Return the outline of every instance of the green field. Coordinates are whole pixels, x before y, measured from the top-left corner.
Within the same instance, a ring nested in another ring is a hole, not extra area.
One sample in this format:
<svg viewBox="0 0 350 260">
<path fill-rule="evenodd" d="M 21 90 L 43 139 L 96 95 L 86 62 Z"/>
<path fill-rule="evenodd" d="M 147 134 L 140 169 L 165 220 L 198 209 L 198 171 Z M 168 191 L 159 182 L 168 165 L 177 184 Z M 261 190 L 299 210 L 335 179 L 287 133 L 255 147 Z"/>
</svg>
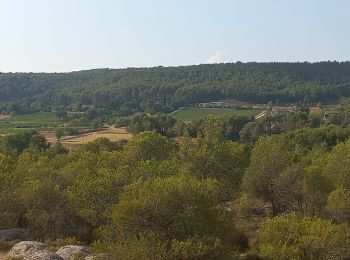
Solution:
<svg viewBox="0 0 350 260">
<path fill-rule="evenodd" d="M 7 118 L 0 119 L 0 133 L 11 133 L 25 129 L 45 130 L 52 129 L 56 127 L 60 124 L 55 116 L 53 112 L 40 112 L 24 115 L 15 116 Z"/>
<path fill-rule="evenodd" d="M 189 108 L 182 110 L 171 115 L 177 119 L 185 121 L 190 121 L 196 119 L 205 117 L 209 115 L 213 115 L 222 117 L 235 115 L 238 116 L 254 116 L 260 112 L 262 111 L 254 109 L 246 109 L 242 110 L 226 108 Z"/>
</svg>

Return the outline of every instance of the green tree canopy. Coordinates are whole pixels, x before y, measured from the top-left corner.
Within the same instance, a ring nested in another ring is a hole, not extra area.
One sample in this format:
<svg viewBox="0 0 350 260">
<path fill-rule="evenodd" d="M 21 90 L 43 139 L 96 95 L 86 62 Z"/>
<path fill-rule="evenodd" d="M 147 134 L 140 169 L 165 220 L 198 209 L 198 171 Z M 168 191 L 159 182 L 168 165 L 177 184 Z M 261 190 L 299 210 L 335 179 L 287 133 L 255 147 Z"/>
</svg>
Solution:
<svg viewBox="0 0 350 260">
<path fill-rule="evenodd" d="M 350 257 L 350 243 L 349 230 L 339 225 L 333 224 L 329 221 L 317 218 L 303 217 L 299 217 L 294 213 L 267 220 L 258 232 L 258 251 L 260 256 L 270 259 L 346 259 Z"/>
<path fill-rule="evenodd" d="M 120 201 L 115 207 L 112 215 L 114 227 L 110 233 L 107 241 L 114 240 L 115 249 L 126 245 L 130 251 L 139 251 L 138 243 L 134 242 L 130 243 L 131 238 L 139 240 L 149 236 L 157 241 L 160 246 L 166 250 L 168 256 L 172 256 L 176 259 L 205 259 L 233 254 L 240 247 L 240 236 L 236 230 L 233 222 L 217 207 L 218 199 L 218 186 L 214 181 L 208 180 L 199 181 L 191 177 L 181 176 L 176 176 L 163 179 L 157 178 L 146 182 L 138 181 L 127 187 L 121 194 Z M 116 257 L 119 252 L 112 250 Z"/>
</svg>

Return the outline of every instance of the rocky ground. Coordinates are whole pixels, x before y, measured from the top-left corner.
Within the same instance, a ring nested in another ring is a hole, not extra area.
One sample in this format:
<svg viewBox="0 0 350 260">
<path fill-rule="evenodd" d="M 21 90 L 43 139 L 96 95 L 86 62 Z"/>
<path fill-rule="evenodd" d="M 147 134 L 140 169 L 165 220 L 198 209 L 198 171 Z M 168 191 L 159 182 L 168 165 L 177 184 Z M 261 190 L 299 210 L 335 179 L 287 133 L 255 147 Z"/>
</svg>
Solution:
<svg viewBox="0 0 350 260">
<path fill-rule="evenodd" d="M 85 246 L 73 245 L 68 245 L 58 248 L 57 252 L 52 252 L 47 249 L 47 245 L 41 242 L 33 241 L 28 240 L 30 236 L 25 230 L 21 229 L 11 229 L 7 230 L 0 230 L 0 241 L 3 241 L 2 245 L 11 245 L 11 241 L 16 241 L 14 245 L 9 250 L 5 251 L 1 251 L 0 247 L 0 259 L 7 260 L 15 259 L 32 260 L 70 260 L 78 258 L 79 259 L 91 260 L 94 259 L 89 248 Z M 3 247 L 1 250 L 5 250 Z"/>
</svg>

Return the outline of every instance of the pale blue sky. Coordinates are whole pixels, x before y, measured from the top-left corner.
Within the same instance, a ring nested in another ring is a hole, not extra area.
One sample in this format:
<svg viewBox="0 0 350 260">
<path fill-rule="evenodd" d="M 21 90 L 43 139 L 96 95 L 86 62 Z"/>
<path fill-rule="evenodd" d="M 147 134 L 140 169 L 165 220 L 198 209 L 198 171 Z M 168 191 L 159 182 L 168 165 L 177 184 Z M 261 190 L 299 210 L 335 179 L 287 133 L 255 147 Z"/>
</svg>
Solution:
<svg viewBox="0 0 350 260">
<path fill-rule="evenodd" d="M 350 60 L 350 0 L 122 0 L 0 0 L 0 71 L 29 71 L 38 72 L 67 71 L 108 67 L 112 68 L 181 65 L 215 62 L 256 61 L 293 61 Z"/>
</svg>

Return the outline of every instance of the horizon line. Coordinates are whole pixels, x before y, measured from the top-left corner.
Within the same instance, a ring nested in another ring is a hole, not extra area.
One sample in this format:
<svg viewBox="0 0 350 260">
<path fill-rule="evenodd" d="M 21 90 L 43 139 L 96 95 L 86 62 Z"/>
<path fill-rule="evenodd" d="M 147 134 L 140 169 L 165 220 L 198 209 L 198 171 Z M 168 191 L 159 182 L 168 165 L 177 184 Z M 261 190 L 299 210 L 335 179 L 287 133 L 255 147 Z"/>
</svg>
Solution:
<svg viewBox="0 0 350 260">
<path fill-rule="evenodd" d="M 237 64 L 270 64 L 274 63 L 285 64 L 309 64 L 332 63 L 349 63 L 350 60 L 321 60 L 319 61 L 244 61 L 246 62 L 241 61 L 229 62 L 207 63 L 192 64 L 176 65 L 165 65 L 143 66 L 139 66 L 121 67 L 117 68 L 109 67 L 99 67 L 83 69 L 78 70 L 56 71 L 4 71 L 0 70 L 0 74 L 57 74 L 72 73 L 88 71 L 99 70 L 118 70 L 139 69 L 143 69 L 166 68 L 174 68 L 187 67 L 198 66 L 211 65 L 216 66 L 214 65 Z"/>
</svg>

